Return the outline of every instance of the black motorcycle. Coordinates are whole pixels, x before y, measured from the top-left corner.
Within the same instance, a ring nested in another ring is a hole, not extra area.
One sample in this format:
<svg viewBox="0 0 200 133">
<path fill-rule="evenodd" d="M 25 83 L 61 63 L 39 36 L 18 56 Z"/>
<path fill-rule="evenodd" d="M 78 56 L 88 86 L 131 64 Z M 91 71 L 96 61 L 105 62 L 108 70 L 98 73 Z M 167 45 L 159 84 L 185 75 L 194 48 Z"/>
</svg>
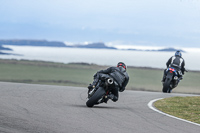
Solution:
<svg viewBox="0 0 200 133">
<path fill-rule="evenodd" d="M 111 94 L 112 87 L 114 86 L 114 80 L 111 78 L 107 78 L 103 80 L 101 80 L 99 81 L 96 87 L 92 89 L 92 90 L 88 92 L 88 101 L 86 103 L 87 107 L 93 107 L 93 106 L 101 103 L 105 103 L 103 102 L 108 103 L 106 102 L 110 99 L 108 99 L 108 95 Z"/>
<path fill-rule="evenodd" d="M 177 86 L 180 81 L 181 79 L 182 81 L 182 77 L 180 79 L 179 77 L 180 73 L 182 75 L 182 73 L 177 71 L 172 67 L 168 67 L 170 68 L 167 68 L 166 73 L 166 77 L 163 84 L 163 90 L 162 88 L 163 93 L 171 93 L 172 89 L 174 89 L 176 86 L 177 88 Z M 186 69 L 185 71 L 187 72 Z"/>
</svg>

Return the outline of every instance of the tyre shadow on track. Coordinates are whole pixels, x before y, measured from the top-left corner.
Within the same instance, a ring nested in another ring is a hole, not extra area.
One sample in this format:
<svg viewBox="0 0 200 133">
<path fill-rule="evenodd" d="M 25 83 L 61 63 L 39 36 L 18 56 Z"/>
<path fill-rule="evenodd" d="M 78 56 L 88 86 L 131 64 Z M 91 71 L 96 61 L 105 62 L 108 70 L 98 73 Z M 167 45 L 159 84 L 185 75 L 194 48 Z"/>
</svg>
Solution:
<svg viewBox="0 0 200 133">
<path fill-rule="evenodd" d="M 90 108 L 103 109 L 123 109 L 119 107 L 108 106 L 110 105 L 106 106 L 98 105 L 92 107 L 88 107 L 85 105 L 80 105 L 70 104 L 72 105 L 68 105 L 68 106 L 80 108 Z"/>
</svg>

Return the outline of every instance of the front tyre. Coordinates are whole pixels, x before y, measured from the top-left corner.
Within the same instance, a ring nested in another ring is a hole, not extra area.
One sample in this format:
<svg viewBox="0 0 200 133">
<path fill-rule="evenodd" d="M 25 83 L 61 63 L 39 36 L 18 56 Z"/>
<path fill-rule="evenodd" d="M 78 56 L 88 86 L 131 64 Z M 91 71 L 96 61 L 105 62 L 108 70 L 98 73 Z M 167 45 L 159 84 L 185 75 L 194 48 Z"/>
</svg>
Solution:
<svg viewBox="0 0 200 133">
<path fill-rule="evenodd" d="M 102 96 L 106 93 L 103 87 L 99 87 L 96 92 L 92 95 L 86 103 L 87 107 L 92 107 L 97 103 L 100 98 L 102 98 Z"/>
</svg>

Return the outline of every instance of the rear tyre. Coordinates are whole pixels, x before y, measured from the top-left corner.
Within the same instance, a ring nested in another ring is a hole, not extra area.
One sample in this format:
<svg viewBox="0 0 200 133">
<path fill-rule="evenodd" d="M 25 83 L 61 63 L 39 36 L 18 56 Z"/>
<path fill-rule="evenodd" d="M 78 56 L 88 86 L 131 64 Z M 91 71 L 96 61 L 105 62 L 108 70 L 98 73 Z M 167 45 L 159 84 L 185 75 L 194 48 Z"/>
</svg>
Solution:
<svg viewBox="0 0 200 133">
<path fill-rule="evenodd" d="M 171 92 L 170 89 L 170 80 L 168 79 L 166 79 L 163 85 L 163 93 L 170 93 Z"/>
<path fill-rule="evenodd" d="M 97 103 L 100 98 L 102 98 L 102 97 L 105 93 L 105 91 L 103 87 L 99 87 L 96 92 L 92 95 L 86 103 L 87 107 L 92 107 Z"/>
<path fill-rule="evenodd" d="M 168 93 L 171 93 L 172 89 L 170 87 L 168 90 Z"/>
</svg>

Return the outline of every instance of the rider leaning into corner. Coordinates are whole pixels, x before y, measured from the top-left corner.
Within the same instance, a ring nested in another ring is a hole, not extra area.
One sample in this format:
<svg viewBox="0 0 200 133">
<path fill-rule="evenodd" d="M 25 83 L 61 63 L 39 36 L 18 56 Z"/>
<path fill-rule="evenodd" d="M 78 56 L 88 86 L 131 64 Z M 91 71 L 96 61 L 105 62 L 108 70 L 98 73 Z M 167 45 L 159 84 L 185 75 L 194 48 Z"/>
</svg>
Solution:
<svg viewBox="0 0 200 133">
<path fill-rule="evenodd" d="M 119 91 L 122 92 L 124 91 L 127 84 L 128 84 L 129 78 L 128 73 L 126 71 L 127 67 L 126 66 L 123 62 L 119 62 L 117 65 L 117 67 L 109 67 L 109 68 L 105 70 L 101 70 L 97 72 L 94 76 L 94 80 L 93 83 L 88 86 L 88 94 L 94 87 L 95 89 L 95 87 L 99 81 L 100 80 L 107 77 L 110 77 L 114 79 L 114 87 L 112 87 L 112 93 L 108 95 L 108 98 L 115 102 L 118 100 L 119 95 L 118 93 Z"/>
<path fill-rule="evenodd" d="M 175 56 L 173 56 L 168 60 L 166 64 L 168 69 L 168 67 L 173 67 L 178 73 L 179 80 L 181 80 L 183 75 L 184 75 L 185 69 L 185 62 L 183 58 L 182 57 L 182 53 L 180 51 L 176 51 L 175 54 Z M 165 68 L 163 77 L 162 82 L 164 82 L 166 77 L 166 70 Z"/>
</svg>

